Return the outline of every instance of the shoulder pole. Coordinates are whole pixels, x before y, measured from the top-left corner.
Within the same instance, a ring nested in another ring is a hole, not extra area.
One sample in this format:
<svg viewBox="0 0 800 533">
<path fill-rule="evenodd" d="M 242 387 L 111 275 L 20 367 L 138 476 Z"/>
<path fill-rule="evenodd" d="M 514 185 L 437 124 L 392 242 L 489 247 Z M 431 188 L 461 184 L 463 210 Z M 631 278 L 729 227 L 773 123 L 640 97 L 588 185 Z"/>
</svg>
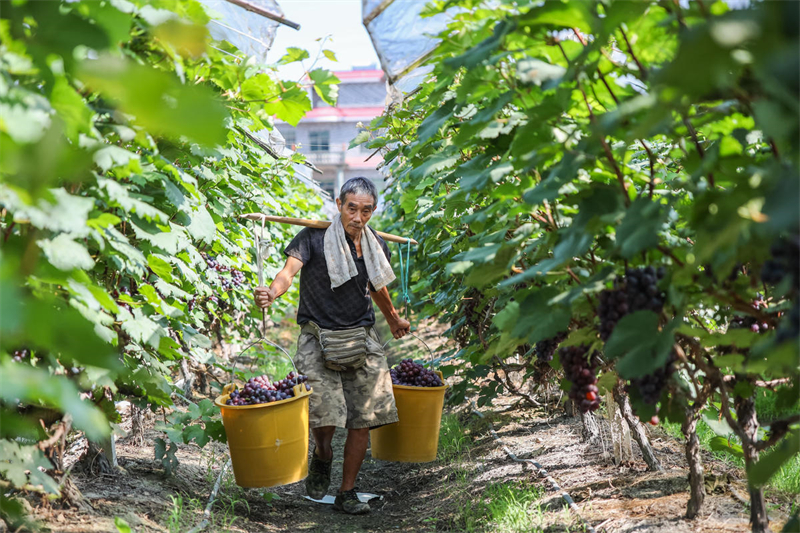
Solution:
<svg viewBox="0 0 800 533">
<path fill-rule="evenodd" d="M 267 215 L 259 213 L 246 213 L 238 216 L 241 218 L 252 220 L 262 220 L 314 228 L 321 229 L 325 229 L 329 227 L 331 223 L 330 221 L 315 220 L 287 217 Z M 375 232 L 385 240 L 398 243 L 404 244 L 409 242 L 416 245 L 419 243 L 416 240 L 378 231 Z"/>
</svg>

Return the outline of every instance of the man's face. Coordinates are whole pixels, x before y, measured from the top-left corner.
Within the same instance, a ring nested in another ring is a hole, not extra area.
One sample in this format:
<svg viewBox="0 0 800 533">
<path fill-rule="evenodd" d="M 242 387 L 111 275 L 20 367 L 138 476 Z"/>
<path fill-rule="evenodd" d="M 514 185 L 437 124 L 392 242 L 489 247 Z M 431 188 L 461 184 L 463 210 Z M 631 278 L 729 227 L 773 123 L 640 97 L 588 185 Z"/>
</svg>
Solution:
<svg viewBox="0 0 800 533">
<path fill-rule="evenodd" d="M 370 194 L 346 194 L 344 204 L 338 197 L 336 201 L 341 217 L 342 223 L 345 230 L 351 236 L 356 235 L 365 227 L 370 219 L 375 208 L 374 199 Z"/>
</svg>

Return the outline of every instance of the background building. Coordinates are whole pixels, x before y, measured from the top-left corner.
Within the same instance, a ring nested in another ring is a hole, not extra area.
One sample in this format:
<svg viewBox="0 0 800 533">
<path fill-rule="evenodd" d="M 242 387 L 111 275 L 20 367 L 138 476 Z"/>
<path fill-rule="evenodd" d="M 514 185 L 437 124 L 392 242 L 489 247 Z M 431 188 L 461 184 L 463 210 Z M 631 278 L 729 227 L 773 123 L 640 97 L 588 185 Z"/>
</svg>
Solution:
<svg viewBox="0 0 800 533">
<path fill-rule="evenodd" d="M 383 113 L 387 96 L 384 71 L 371 67 L 361 68 L 357 67 L 350 71 L 334 72 L 340 81 L 337 106 L 332 107 L 321 100 L 311 88 L 312 108 L 296 127 L 279 122 L 275 125 L 286 140 L 286 146 L 303 154 L 324 174 L 315 176 L 321 187 L 335 197 L 341 186 L 346 180 L 356 176 L 363 176 L 373 180 L 380 192 L 383 188 L 383 178 L 376 168 L 383 161 L 379 153 L 365 161 L 374 151 L 361 147 L 348 150 L 349 142 L 360 133 L 359 122 L 367 126 L 372 119 Z"/>
</svg>

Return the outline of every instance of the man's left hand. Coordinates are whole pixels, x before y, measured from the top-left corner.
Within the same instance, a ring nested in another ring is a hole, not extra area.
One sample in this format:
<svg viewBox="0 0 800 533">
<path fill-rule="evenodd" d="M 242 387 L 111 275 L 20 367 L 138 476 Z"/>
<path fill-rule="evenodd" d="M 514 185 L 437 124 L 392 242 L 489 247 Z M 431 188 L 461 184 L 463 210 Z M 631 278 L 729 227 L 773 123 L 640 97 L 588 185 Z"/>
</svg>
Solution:
<svg viewBox="0 0 800 533">
<path fill-rule="evenodd" d="M 410 322 L 400 317 L 399 317 L 390 324 L 392 334 L 395 339 L 399 339 L 409 333 L 410 329 Z"/>
</svg>

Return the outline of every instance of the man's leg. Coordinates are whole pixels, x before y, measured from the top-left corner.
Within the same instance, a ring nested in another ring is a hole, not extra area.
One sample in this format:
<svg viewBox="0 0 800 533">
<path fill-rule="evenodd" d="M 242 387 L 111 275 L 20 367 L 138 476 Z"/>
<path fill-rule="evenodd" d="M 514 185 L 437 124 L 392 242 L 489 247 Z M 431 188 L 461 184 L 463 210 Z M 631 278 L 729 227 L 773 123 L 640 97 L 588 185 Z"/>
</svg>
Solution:
<svg viewBox="0 0 800 533">
<path fill-rule="evenodd" d="M 331 445 L 336 427 L 334 426 L 323 426 L 325 427 L 314 428 L 311 430 L 316 444 L 315 451 L 315 455 L 324 461 L 332 461 L 332 449 Z"/>
<path fill-rule="evenodd" d="M 332 461 L 332 451 L 331 444 L 336 428 L 335 426 L 325 426 L 317 428 L 312 428 L 312 432 L 316 445 L 309 468 L 308 476 L 306 480 L 306 492 L 309 497 L 318 500 L 324 497 L 327 492 L 330 484 Z"/>
<path fill-rule="evenodd" d="M 337 426 L 343 427 L 346 422 L 347 408 L 343 393 L 339 374 L 328 369 L 324 365 L 319 343 L 314 335 L 304 331 L 298 338 L 298 346 L 294 361 L 298 370 L 308 376 L 308 385 L 314 390 L 309 399 L 309 422 L 315 442 L 315 450 L 310 462 L 305 485 L 307 495 L 313 499 L 319 500 L 325 496 L 330 485 L 332 462 L 332 452 L 331 443 Z"/>
<path fill-rule="evenodd" d="M 343 476 L 340 491 L 347 491 L 354 488 L 356 478 L 364 459 L 368 445 L 369 439 L 369 428 L 362 428 L 358 429 L 348 429 L 348 434 L 346 440 L 344 451 Z"/>
</svg>

